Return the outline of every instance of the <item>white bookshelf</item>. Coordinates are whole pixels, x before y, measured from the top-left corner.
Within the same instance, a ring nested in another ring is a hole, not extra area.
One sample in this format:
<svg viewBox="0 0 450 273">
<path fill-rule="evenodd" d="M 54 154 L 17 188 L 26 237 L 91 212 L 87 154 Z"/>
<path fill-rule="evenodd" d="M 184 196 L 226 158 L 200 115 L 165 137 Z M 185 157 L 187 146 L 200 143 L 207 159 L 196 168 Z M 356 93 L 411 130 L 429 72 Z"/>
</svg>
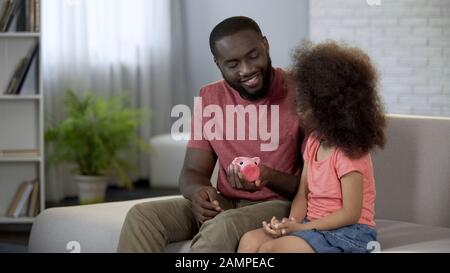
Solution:
<svg viewBox="0 0 450 273">
<path fill-rule="evenodd" d="M 0 32 L 0 38 L 38 38 L 40 37 L 40 33 L 38 32 L 9 32 L 3 33 L 5 32 Z"/>
<path fill-rule="evenodd" d="M 35 163 L 39 163 L 43 160 L 42 159 L 41 157 L 15 157 L 17 158 L 11 157 L 0 157 L 0 163 L 17 163 L 24 162 Z"/>
<path fill-rule="evenodd" d="M 0 101 L 3 100 L 38 100 L 42 99 L 42 96 L 38 94 L 34 95 L 22 95 L 18 96 L 14 95 L 0 95 Z"/>
<path fill-rule="evenodd" d="M 35 218 L 31 217 L 21 217 L 17 218 L 5 217 L 0 217 L 0 223 L 5 224 L 29 224 L 33 223 Z"/>
<path fill-rule="evenodd" d="M 39 151 L 36 156 L 19 156 L 9 157 L 0 155 L 0 224 L 26 224 L 34 222 L 34 217 L 21 216 L 16 218 L 4 216 L 6 211 L 21 183 L 39 178 L 39 213 L 45 208 L 44 128 L 43 94 L 42 65 L 41 32 L 17 32 L 13 29 L 8 32 L 0 32 L 0 150 L 10 150 L 31 149 Z M 13 74 L 19 62 L 29 51 L 37 41 L 39 45 L 39 50 L 31 65 L 19 95 L 5 95 L 4 93 Z M 3 6 L 4 0 L 0 0 L 0 10 Z"/>
</svg>

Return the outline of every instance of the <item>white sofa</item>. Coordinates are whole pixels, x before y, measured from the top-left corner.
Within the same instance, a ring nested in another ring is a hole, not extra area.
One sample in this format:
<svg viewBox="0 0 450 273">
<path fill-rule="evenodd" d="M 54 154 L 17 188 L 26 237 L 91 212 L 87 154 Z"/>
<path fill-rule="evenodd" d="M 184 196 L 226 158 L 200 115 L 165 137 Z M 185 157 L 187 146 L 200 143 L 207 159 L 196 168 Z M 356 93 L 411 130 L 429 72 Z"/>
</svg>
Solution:
<svg viewBox="0 0 450 273">
<path fill-rule="evenodd" d="M 388 144 L 384 150 L 376 152 L 373 156 L 377 186 L 376 218 L 379 244 L 382 252 L 450 252 L 450 118 L 429 118 L 423 117 L 390 115 L 387 130 Z M 173 197 L 168 196 L 140 200 L 48 209 L 39 215 L 33 225 L 29 242 L 29 252 L 69 252 L 74 241 L 80 248 L 81 252 L 115 252 L 122 224 L 128 210 L 136 203 Z M 184 156 L 186 141 L 173 141 L 169 134 L 151 139 L 154 151 L 152 158 L 152 181 L 159 186 L 176 186 L 178 174 Z M 189 241 L 170 244 L 165 252 L 185 252 L 189 250 Z M 162 170 L 169 165 L 174 166 L 169 173 Z"/>
</svg>

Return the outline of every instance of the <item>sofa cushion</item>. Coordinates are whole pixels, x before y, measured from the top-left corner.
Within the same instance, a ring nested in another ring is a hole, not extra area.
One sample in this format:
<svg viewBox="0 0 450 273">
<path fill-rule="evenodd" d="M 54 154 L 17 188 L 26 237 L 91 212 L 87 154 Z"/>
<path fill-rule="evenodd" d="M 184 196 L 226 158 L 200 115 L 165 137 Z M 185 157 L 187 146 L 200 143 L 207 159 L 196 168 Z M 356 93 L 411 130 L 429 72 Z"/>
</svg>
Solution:
<svg viewBox="0 0 450 273">
<path fill-rule="evenodd" d="M 376 220 L 377 225 L 378 239 L 382 252 L 450 252 L 450 229 L 448 228 L 429 226 L 404 222 L 388 220 Z"/>
<path fill-rule="evenodd" d="M 187 240 L 179 242 L 169 244 L 166 248 L 164 252 L 167 253 L 188 253 L 190 249 L 191 241 L 192 240 Z"/>
</svg>

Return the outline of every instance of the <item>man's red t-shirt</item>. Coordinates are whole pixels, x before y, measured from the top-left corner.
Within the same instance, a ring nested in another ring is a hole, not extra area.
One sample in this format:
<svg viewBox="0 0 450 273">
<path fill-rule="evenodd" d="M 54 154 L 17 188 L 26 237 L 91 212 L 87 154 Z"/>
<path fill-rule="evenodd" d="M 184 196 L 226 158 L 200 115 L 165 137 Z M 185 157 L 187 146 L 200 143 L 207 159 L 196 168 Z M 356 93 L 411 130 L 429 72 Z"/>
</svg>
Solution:
<svg viewBox="0 0 450 273">
<path fill-rule="evenodd" d="M 302 155 L 301 150 L 303 135 L 300 129 L 300 122 L 294 111 L 294 91 L 287 83 L 285 72 L 277 67 L 274 71 L 274 78 L 268 93 L 267 97 L 254 101 L 248 101 L 241 98 L 238 92 L 231 87 L 223 80 L 204 86 L 200 91 L 201 104 L 197 101 L 195 113 L 192 118 L 191 137 L 187 147 L 202 149 L 213 152 L 217 155 L 220 167 L 217 184 L 217 190 L 226 197 L 235 199 L 260 200 L 284 199 L 279 195 L 266 187 L 259 191 L 250 192 L 233 188 L 227 178 L 226 170 L 235 157 L 241 156 L 252 157 L 260 157 L 261 164 L 282 172 L 298 176 L 301 170 Z M 238 117 L 245 121 L 245 126 L 239 126 Z M 278 144 L 276 134 L 279 136 Z M 230 108 L 235 110 L 230 113 Z"/>
</svg>

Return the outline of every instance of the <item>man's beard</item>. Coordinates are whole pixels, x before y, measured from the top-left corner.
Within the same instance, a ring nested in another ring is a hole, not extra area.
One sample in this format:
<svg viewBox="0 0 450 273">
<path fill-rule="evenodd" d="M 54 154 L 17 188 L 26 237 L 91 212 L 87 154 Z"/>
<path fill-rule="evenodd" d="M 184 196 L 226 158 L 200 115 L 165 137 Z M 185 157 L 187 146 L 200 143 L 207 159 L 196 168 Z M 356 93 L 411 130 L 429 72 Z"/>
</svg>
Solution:
<svg viewBox="0 0 450 273">
<path fill-rule="evenodd" d="M 269 91 L 271 83 L 272 71 L 272 64 L 271 59 L 269 54 L 267 52 L 267 56 L 268 62 L 267 67 L 263 72 L 263 85 L 261 89 L 256 91 L 254 94 L 249 93 L 242 85 L 237 85 L 233 83 L 226 78 L 222 72 L 222 75 L 225 81 L 228 84 L 240 94 L 241 98 L 245 99 L 246 100 L 253 101 L 266 97 Z"/>
</svg>

